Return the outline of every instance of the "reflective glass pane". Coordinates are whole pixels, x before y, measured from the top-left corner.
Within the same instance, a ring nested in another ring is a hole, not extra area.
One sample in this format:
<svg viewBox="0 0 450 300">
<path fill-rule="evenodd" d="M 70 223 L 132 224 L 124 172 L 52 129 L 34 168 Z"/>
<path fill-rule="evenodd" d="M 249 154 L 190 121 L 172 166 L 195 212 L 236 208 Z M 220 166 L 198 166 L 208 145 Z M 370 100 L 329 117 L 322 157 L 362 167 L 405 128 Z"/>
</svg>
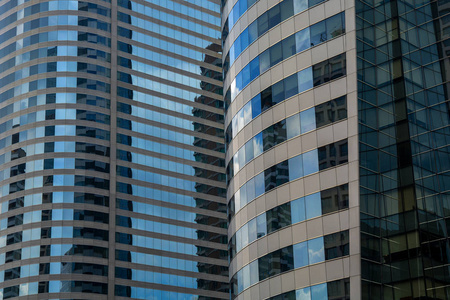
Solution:
<svg viewBox="0 0 450 300">
<path fill-rule="evenodd" d="M 303 159 L 302 155 L 298 155 L 298 156 L 291 158 L 288 160 L 289 174 L 289 181 L 291 181 L 304 176 L 303 169 Z"/>
<path fill-rule="evenodd" d="M 300 135 L 300 114 L 296 114 L 286 119 L 287 135 L 287 139 L 289 139 L 297 136 Z"/>
<path fill-rule="evenodd" d="M 315 109 L 313 108 L 311 108 L 307 110 L 300 113 L 301 128 L 301 132 L 302 134 L 309 131 L 313 130 L 316 128 L 315 115 Z"/>
<path fill-rule="evenodd" d="M 311 35 L 311 42 L 310 40 L 311 46 L 313 46 L 318 45 L 327 40 L 326 33 L 326 25 L 325 21 L 324 21 L 317 23 L 310 27 L 310 33 L 311 31 L 310 37 Z"/>
<path fill-rule="evenodd" d="M 296 14 L 307 9 L 308 7 L 308 1 L 306 0 L 294 0 L 294 14 Z"/>
<path fill-rule="evenodd" d="M 311 300 L 317 300 L 328 299 L 327 284 L 325 283 L 317 285 L 314 286 L 311 286 Z"/>
<path fill-rule="evenodd" d="M 294 259 L 294 268 L 299 268 L 308 265 L 308 251 L 307 242 L 304 242 L 293 245 Z"/>
<path fill-rule="evenodd" d="M 267 234 L 267 230 L 266 215 L 267 214 L 263 213 L 256 218 L 257 226 L 257 238 L 259 238 L 266 235 Z"/>
<path fill-rule="evenodd" d="M 318 162 L 318 158 L 317 149 L 307 152 L 302 155 L 303 159 L 303 166 L 304 176 L 306 176 L 310 174 L 312 174 L 319 171 Z"/>
<path fill-rule="evenodd" d="M 299 93 L 300 93 L 307 90 L 312 88 L 313 87 L 313 83 L 312 68 L 310 67 L 308 68 L 303 70 L 299 72 L 298 73 L 298 89 Z"/>
<path fill-rule="evenodd" d="M 303 197 L 302 197 L 291 202 L 291 208 L 292 220 L 292 224 L 294 224 L 305 220 L 305 201 Z"/>
<path fill-rule="evenodd" d="M 309 264 L 312 264 L 324 261 L 325 260 L 324 247 L 323 237 L 322 237 L 314 239 L 308 241 L 308 250 Z"/>
<path fill-rule="evenodd" d="M 296 33 L 295 36 L 296 49 L 296 53 L 298 53 L 311 47 L 310 36 L 310 31 L 309 27 L 303 30 Z"/>
<path fill-rule="evenodd" d="M 321 206 L 321 202 L 320 193 L 314 193 L 316 194 L 309 195 L 305 197 L 306 211 L 306 218 L 309 219 L 322 215 Z"/>
<path fill-rule="evenodd" d="M 311 294 L 310 287 L 307 287 L 302 289 L 296 290 L 296 300 L 311 300 Z"/>
</svg>

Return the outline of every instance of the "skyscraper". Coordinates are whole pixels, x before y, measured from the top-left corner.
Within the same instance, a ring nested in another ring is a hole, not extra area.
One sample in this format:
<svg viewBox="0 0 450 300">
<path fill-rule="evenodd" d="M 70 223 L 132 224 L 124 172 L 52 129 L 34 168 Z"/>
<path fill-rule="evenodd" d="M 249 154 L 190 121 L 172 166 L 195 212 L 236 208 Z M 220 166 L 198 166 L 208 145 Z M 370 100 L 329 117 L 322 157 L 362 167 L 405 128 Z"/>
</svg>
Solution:
<svg viewBox="0 0 450 300">
<path fill-rule="evenodd" d="M 59 299 L 229 299 L 228 279 L 225 162 L 221 57 L 220 2 L 212 0 L 182 1 L 178 0 L 60 1 L 37 1 L 5 0 L 0 2 L 1 27 L 0 32 L 0 112 L 1 116 L 0 159 L 1 212 L 0 231 L 0 298 L 6 299 L 19 296 Z"/>
<path fill-rule="evenodd" d="M 52 299 L 260 299 L 280 300 L 369 299 L 450 299 L 450 175 L 450 110 L 448 91 L 449 57 L 448 5 L 447 1 L 283 0 L 118 0 L 48 1 L 1 0 L 0 5 L 0 221 L 0 298 L 26 297 Z"/>
<path fill-rule="evenodd" d="M 327 1 L 287 0 L 278 2 L 241 0 L 233 7 L 229 0 L 223 11 L 228 17 L 223 28 L 224 48 L 224 88 L 226 115 L 225 122 L 226 134 L 230 255 L 231 299 L 360 299 L 360 267 L 358 185 L 358 130 L 356 80 L 356 56 L 354 3 L 350 1 L 331 0 Z"/>
<path fill-rule="evenodd" d="M 450 139 L 448 87 L 448 3 L 444 1 L 393 1 L 287 0 L 282 1 L 250 0 L 227 1 L 223 10 L 223 39 L 227 185 L 231 299 L 450 299 L 449 244 Z"/>
</svg>

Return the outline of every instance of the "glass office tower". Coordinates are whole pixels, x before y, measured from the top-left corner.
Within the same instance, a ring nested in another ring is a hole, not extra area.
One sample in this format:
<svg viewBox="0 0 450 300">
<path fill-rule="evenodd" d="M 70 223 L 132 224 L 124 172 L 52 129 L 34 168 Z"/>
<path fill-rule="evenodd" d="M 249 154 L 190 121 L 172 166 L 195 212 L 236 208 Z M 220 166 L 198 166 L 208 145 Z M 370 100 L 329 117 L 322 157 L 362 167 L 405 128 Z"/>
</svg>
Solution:
<svg viewBox="0 0 450 300">
<path fill-rule="evenodd" d="M 213 0 L 119 0 L 47 1 L 1 0 L 0 5 L 0 188 L 0 298 L 25 297 L 56 299 L 229 299 L 228 279 L 225 164 L 220 15 L 220 2 Z"/>
<path fill-rule="evenodd" d="M 359 118 L 361 228 L 362 282 L 362 299 L 450 299 L 450 239 L 450 155 L 449 56 L 450 35 L 448 29 L 449 3 L 445 1 L 405 1 L 397 0 L 382 2 L 357 0 L 357 11 L 358 107 Z"/>
<path fill-rule="evenodd" d="M 359 209 L 358 202 L 359 178 L 357 116 L 355 18 L 353 1 L 329 0 L 286 0 L 282 1 L 228 0 L 223 9 L 222 23 L 226 143 L 227 195 L 229 225 L 230 291 L 231 299 L 360 299 Z"/>
</svg>

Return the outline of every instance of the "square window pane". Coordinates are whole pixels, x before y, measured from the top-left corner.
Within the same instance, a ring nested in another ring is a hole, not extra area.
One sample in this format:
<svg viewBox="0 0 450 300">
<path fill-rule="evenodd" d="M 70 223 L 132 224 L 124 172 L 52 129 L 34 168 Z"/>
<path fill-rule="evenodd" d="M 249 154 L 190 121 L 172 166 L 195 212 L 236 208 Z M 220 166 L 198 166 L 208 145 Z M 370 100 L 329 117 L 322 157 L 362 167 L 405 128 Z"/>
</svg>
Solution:
<svg viewBox="0 0 450 300">
<path fill-rule="evenodd" d="M 316 286 L 311 286 L 311 300 L 328 299 L 327 284 L 328 283 L 322 283 L 324 284 L 314 285 Z"/>
<path fill-rule="evenodd" d="M 307 9 L 308 7 L 308 0 L 294 0 L 294 14 L 296 14 Z"/>
<path fill-rule="evenodd" d="M 296 290 L 296 300 L 311 300 L 311 294 L 310 287 L 305 288 Z"/>
</svg>

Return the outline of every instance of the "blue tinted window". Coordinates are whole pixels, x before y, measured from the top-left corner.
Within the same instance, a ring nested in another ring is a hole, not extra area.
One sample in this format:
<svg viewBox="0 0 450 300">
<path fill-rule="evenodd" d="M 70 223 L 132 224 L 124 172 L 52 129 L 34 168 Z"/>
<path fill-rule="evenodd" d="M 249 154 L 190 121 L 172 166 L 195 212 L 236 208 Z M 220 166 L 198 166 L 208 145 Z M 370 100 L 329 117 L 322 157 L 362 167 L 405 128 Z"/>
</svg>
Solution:
<svg viewBox="0 0 450 300">
<path fill-rule="evenodd" d="M 297 136 L 300 135 L 300 115 L 302 114 L 296 114 L 286 119 L 286 123 L 287 139 L 289 139 Z"/>
<path fill-rule="evenodd" d="M 311 108 L 307 110 L 300 113 L 301 128 L 301 132 L 302 134 L 309 131 L 313 130 L 316 128 L 316 124 L 315 109 L 313 108 Z"/>
<path fill-rule="evenodd" d="M 314 239 L 308 241 L 308 250 L 309 264 L 312 264 L 324 261 L 325 260 L 324 245 L 323 237 L 322 237 Z"/>
<path fill-rule="evenodd" d="M 301 198 L 300 198 L 291 202 L 291 212 L 292 224 L 294 224 L 305 220 L 305 201 L 303 197 Z"/>
<path fill-rule="evenodd" d="M 324 283 L 322 284 L 311 286 L 311 300 L 317 300 L 328 299 L 327 285 L 328 284 Z"/>
<path fill-rule="evenodd" d="M 260 74 L 259 61 L 259 57 L 257 57 L 251 61 L 250 64 L 250 76 L 251 80 L 252 80 L 259 76 Z"/>
<path fill-rule="evenodd" d="M 311 292 L 310 287 L 309 287 L 297 290 L 296 291 L 296 300 L 311 300 Z"/>
<path fill-rule="evenodd" d="M 247 195 L 247 188 L 248 184 L 244 184 L 241 188 L 240 190 L 241 200 L 241 207 L 245 206 L 248 202 Z"/>
<path fill-rule="evenodd" d="M 304 243 L 300 243 L 293 245 L 294 259 L 294 268 L 299 268 L 308 265 L 308 249 L 307 242 L 302 242 Z"/>
<path fill-rule="evenodd" d="M 320 193 L 314 193 L 316 194 L 309 195 L 305 197 L 306 211 L 306 218 L 308 219 L 316 217 L 322 215 L 321 206 L 321 200 Z"/>
<path fill-rule="evenodd" d="M 313 25 L 310 29 L 311 33 L 311 42 L 310 40 L 311 46 L 314 46 L 326 41 L 327 37 L 326 36 L 326 25 L 325 21 L 323 21 Z"/>
<path fill-rule="evenodd" d="M 245 153 L 246 157 L 245 162 L 248 163 L 252 158 L 253 160 L 254 154 L 254 145 L 253 141 L 251 141 L 246 143 L 244 149 L 245 147 Z"/>
<path fill-rule="evenodd" d="M 288 160 L 289 174 L 289 181 L 291 181 L 304 176 L 303 171 L 303 162 L 302 155 L 298 155 L 298 156 L 291 158 Z"/>
<path fill-rule="evenodd" d="M 298 92 L 298 81 L 297 77 L 299 77 L 295 74 L 284 79 L 284 93 L 285 91 L 284 99 L 287 99 L 297 94 Z"/>
<path fill-rule="evenodd" d="M 308 68 L 303 70 L 299 72 L 298 73 L 298 89 L 299 93 L 300 93 L 307 90 L 312 88 L 313 87 L 313 83 L 312 68 L 310 67 Z"/>
<path fill-rule="evenodd" d="M 314 173 L 319 171 L 318 164 L 317 149 L 310 151 L 303 154 L 303 164 L 304 176 Z"/>
<path fill-rule="evenodd" d="M 270 54 L 270 48 L 259 55 L 260 63 L 260 74 L 264 73 L 267 70 L 271 67 Z"/>
<path fill-rule="evenodd" d="M 267 214 L 263 213 L 256 218 L 257 226 L 257 238 L 259 238 L 266 235 L 267 233 L 266 215 Z"/>
<path fill-rule="evenodd" d="M 252 105 L 252 118 L 254 118 L 260 115 L 261 113 L 261 94 L 259 94 L 253 98 L 252 99 L 251 101 Z"/>
<path fill-rule="evenodd" d="M 258 265 L 258 261 L 256 260 L 251 263 L 250 263 L 249 267 L 250 271 L 250 285 L 251 285 L 258 282 L 259 278 Z"/>
<path fill-rule="evenodd" d="M 250 43 L 256 40 L 258 36 L 258 26 L 257 22 L 253 22 L 248 28 L 248 36 Z"/>
<path fill-rule="evenodd" d="M 255 180 L 255 197 L 257 197 L 265 192 L 264 174 L 264 172 L 263 172 L 259 174 L 254 178 Z"/>
<path fill-rule="evenodd" d="M 293 0 L 294 10 L 294 14 L 296 14 L 307 9 L 308 7 L 308 1 L 306 0 Z"/>
<path fill-rule="evenodd" d="M 253 145 L 254 155 L 255 157 L 259 155 L 263 152 L 263 135 L 261 131 L 260 133 L 253 138 Z"/>
<path fill-rule="evenodd" d="M 298 53 L 311 47 L 310 36 L 310 31 L 309 27 L 305 29 L 296 33 L 295 36 L 296 48 L 296 52 Z"/>
<path fill-rule="evenodd" d="M 249 243 L 250 243 L 257 239 L 257 219 L 255 218 L 248 222 L 248 227 Z"/>
<path fill-rule="evenodd" d="M 247 183 L 247 201 L 251 202 L 254 198 L 255 200 L 255 180 L 253 179 Z"/>
</svg>

